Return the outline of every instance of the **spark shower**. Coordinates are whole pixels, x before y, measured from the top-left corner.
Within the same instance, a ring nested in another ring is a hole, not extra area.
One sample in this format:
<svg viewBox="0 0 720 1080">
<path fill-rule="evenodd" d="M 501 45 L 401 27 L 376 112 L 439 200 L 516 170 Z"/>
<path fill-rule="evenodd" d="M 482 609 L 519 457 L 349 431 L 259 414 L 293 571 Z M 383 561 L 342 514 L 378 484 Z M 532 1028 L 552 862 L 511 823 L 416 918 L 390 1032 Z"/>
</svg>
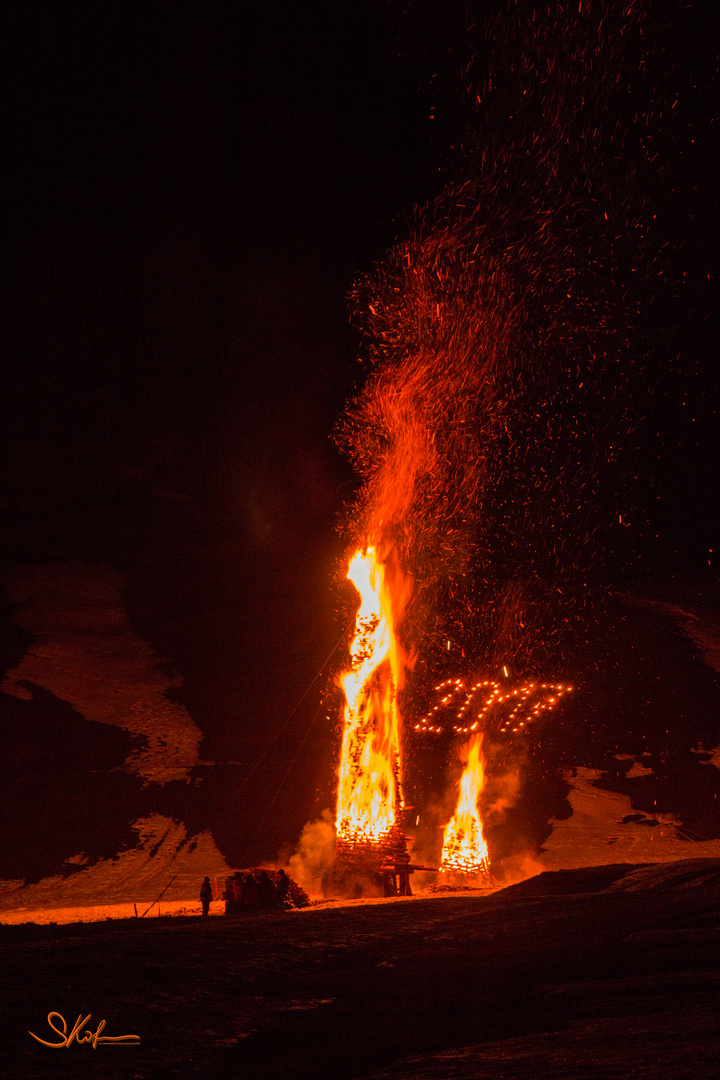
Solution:
<svg viewBox="0 0 720 1080">
<path fill-rule="evenodd" d="M 354 289 L 352 303 L 370 370 L 364 388 L 341 420 L 336 437 L 364 481 L 351 515 L 348 575 L 361 596 L 347 670 L 341 679 L 345 702 L 336 820 L 337 840 L 346 847 L 379 844 L 397 825 L 403 806 L 403 689 L 409 681 L 439 686 L 446 696 L 463 698 L 455 723 L 437 723 L 438 704 L 411 727 L 418 736 L 449 731 L 465 767 L 458 783 L 457 810 L 445 829 L 442 865 L 468 871 L 488 868 L 488 854 L 477 809 L 485 780 L 484 749 L 490 740 L 512 742 L 571 688 L 542 680 L 543 670 L 560 668 L 569 631 L 578 617 L 577 595 L 601 561 L 599 537 L 612 533 L 623 482 L 622 455 L 633 425 L 630 380 L 639 355 L 633 344 L 636 271 L 648 262 L 648 210 L 637 180 L 653 171 L 652 134 L 662 109 L 633 115 L 626 103 L 646 88 L 647 68 L 636 55 L 651 55 L 643 4 L 588 1 L 580 5 L 517 5 L 488 24 L 484 52 L 469 43 L 460 92 L 466 122 L 452 185 L 416 215 L 412 230 Z M 522 679 L 500 682 L 508 664 Z"/>
</svg>

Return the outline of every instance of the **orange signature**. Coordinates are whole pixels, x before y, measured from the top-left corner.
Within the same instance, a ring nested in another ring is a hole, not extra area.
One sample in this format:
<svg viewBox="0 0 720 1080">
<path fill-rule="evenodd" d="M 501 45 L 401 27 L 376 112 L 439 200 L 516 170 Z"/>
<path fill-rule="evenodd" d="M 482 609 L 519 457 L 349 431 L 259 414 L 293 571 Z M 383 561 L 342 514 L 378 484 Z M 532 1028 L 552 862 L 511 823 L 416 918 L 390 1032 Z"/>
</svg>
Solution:
<svg viewBox="0 0 720 1080">
<path fill-rule="evenodd" d="M 115 1043 L 140 1044 L 140 1039 L 139 1035 L 107 1036 L 101 1034 L 107 1024 L 105 1020 L 100 1021 L 95 1032 L 89 1030 L 81 1031 L 92 1018 L 92 1014 L 83 1017 L 81 1013 L 72 1029 L 68 1034 L 68 1026 L 63 1016 L 57 1012 L 51 1011 L 46 1018 L 51 1029 L 62 1038 L 58 1041 L 47 1041 L 28 1031 L 31 1036 L 43 1045 L 54 1048 L 68 1048 L 74 1040 L 79 1044 L 91 1044 L 95 1050 L 99 1043 Z M 61 1022 L 62 1030 L 53 1023 L 54 1017 Z"/>
</svg>

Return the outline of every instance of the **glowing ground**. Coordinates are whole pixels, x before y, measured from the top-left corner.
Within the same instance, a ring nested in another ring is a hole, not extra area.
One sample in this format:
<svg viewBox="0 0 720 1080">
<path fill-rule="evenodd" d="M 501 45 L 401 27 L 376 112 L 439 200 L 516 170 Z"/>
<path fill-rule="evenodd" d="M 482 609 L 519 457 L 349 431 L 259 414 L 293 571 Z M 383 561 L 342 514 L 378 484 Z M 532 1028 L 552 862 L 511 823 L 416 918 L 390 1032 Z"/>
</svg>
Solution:
<svg viewBox="0 0 720 1080">
<path fill-rule="evenodd" d="M 720 969 L 720 859 L 639 867 L 623 865 L 544 874 L 488 897 L 455 896 L 356 903 L 242 919 L 176 919 L 90 924 L 79 927 L 1 927 L 2 983 L 8 1003 L 3 1043 L 15 1058 L 10 1077 L 75 1075 L 89 1054 L 97 1077 L 252 1077 L 256 1080 L 340 1080 L 366 1077 L 402 1080 L 481 1080 L 500 1077 L 584 1080 L 588 1077 L 700 1078 L 717 1076 Z M 140 1047 L 72 1046 L 60 1054 L 33 1042 L 28 1031 L 52 1038 L 45 1019 L 53 1009 L 74 1023 L 79 1011 L 107 1021 L 107 1034 L 139 1034 Z"/>
</svg>

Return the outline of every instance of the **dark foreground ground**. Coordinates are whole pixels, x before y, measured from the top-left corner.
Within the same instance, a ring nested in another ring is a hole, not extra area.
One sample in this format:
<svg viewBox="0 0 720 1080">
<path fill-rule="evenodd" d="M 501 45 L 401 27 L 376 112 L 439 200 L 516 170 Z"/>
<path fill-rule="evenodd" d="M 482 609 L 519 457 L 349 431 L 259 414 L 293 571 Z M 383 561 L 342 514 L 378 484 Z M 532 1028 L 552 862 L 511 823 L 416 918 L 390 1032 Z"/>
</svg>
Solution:
<svg viewBox="0 0 720 1080">
<path fill-rule="evenodd" d="M 1 1051 L 13 1059 L 4 1076 L 277 1078 L 464 1078 L 717 1077 L 720 1057 L 720 859 L 638 867 L 623 865 L 544 874 L 485 898 L 460 894 L 342 905 L 253 918 L 161 919 L 52 927 L 1 927 L 1 976 L 6 1009 Z M 141 1045 L 90 1044 L 51 1049 L 34 1042 L 28 1030 L 49 1041 L 58 1039 L 45 1020 L 52 1009 L 74 1024 L 78 1014 L 92 1013 L 91 1031 L 105 1018 L 105 1035 L 139 1034 Z"/>
</svg>

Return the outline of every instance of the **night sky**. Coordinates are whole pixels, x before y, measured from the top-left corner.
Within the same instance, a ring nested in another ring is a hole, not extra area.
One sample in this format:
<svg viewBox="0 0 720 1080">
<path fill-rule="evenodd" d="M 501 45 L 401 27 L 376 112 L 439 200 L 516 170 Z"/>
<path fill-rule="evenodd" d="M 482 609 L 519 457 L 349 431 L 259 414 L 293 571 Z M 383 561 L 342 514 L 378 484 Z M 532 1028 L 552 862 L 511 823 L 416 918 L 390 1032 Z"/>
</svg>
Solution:
<svg viewBox="0 0 720 1080">
<path fill-rule="evenodd" d="M 3 426 L 1 565 L 77 560 L 102 562 L 127 576 L 126 599 L 132 627 L 184 676 L 183 703 L 205 734 L 203 760 L 242 762 L 235 773 L 207 776 L 211 798 L 167 789 L 164 808 L 198 829 L 211 827 L 221 850 L 240 860 L 289 766 L 295 770 L 252 853 L 265 854 L 294 839 L 301 824 L 331 804 L 338 726 L 320 699 L 328 674 L 318 679 L 253 784 L 239 792 L 238 779 L 256 762 L 331 653 L 346 624 L 349 599 L 336 580 L 344 543 L 336 523 L 357 489 L 357 479 L 330 439 L 334 425 L 366 375 L 346 299 L 352 287 L 410 227 L 414 206 L 427 203 L 464 169 L 461 145 L 483 140 L 464 101 L 462 73 L 471 59 L 479 71 L 502 29 L 506 4 L 421 3 L 265 0 L 261 3 L 24 4 L 2 17 L 8 61 L 3 113 Z M 656 211 L 652 245 L 663 256 L 640 288 L 643 365 L 632 393 L 638 422 L 631 444 L 637 535 L 613 585 L 677 577 L 716 584 L 719 515 L 717 315 L 717 18 L 705 4 L 647 3 L 655 71 L 639 110 L 656 110 L 659 167 L 649 197 Z M 508 4 L 516 17 L 549 18 L 541 4 Z M 22 641 L 5 630 L 5 667 L 15 663 Z"/>
</svg>

